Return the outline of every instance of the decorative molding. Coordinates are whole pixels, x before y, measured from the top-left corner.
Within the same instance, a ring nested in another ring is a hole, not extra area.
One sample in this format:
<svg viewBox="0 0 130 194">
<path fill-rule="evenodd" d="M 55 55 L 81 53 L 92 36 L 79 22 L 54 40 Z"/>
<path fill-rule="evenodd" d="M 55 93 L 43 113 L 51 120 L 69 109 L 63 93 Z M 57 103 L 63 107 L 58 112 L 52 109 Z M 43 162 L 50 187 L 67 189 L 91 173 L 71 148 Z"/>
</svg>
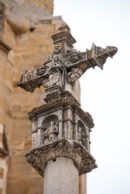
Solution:
<svg viewBox="0 0 130 194">
<path fill-rule="evenodd" d="M 84 112 L 81 108 L 79 104 L 76 100 L 69 92 L 65 92 L 62 96 L 62 98 L 52 103 L 42 105 L 42 106 L 34 108 L 31 112 L 28 113 L 29 117 L 29 119 L 33 121 L 34 120 L 38 118 L 38 117 L 46 112 L 50 111 L 51 110 L 56 110 L 54 109 L 58 110 L 59 107 L 63 107 L 64 108 L 68 106 L 70 106 L 73 110 L 77 112 L 87 125 L 89 128 L 93 128 L 94 126 L 93 120 L 91 115 L 87 112 Z"/>
<path fill-rule="evenodd" d="M 25 157 L 26 155 L 27 160 L 38 173 L 42 176 L 44 176 L 44 171 L 46 167 L 46 165 L 49 160 L 53 160 L 55 161 L 57 157 L 67 157 L 72 159 L 75 165 L 79 172 L 79 175 L 87 173 L 91 171 L 95 168 L 97 168 L 97 166 L 95 162 L 95 160 L 91 155 L 85 148 L 84 146 L 83 146 L 79 143 L 74 141 L 70 141 L 63 138 L 64 139 L 61 139 L 52 143 L 50 143 L 44 146 L 38 147 L 34 149 L 33 149 L 27 153 L 26 153 Z"/>
</svg>

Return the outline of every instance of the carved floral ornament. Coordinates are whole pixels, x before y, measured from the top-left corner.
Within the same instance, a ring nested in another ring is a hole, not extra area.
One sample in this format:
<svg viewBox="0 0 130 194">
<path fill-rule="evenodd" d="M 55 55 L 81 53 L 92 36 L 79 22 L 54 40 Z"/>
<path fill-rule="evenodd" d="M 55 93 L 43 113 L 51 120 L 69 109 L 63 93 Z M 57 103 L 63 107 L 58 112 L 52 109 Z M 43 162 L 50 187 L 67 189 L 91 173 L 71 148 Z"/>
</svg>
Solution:
<svg viewBox="0 0 130 194">
<path fill-rule="evenodd" d="M 27 161 L 32 165 L 41 176 L 44 176 L 44 171 L 46 167 L 46 165 L 49 160 L 53 160 L 55 161 L 57 157 L 67 157 L 72 159 L 75 165 L 78 170 L 80 175 L 86 173 L 90 172 L 92 169 L 97 168 L 97 165 L 95 164 L 95 160 L 87 150 L 79 143 L 75 141 L 69 141 L 63 138 L 57 141 L 34 149 L 30 151 L 26 154 Z"/>
</svg>

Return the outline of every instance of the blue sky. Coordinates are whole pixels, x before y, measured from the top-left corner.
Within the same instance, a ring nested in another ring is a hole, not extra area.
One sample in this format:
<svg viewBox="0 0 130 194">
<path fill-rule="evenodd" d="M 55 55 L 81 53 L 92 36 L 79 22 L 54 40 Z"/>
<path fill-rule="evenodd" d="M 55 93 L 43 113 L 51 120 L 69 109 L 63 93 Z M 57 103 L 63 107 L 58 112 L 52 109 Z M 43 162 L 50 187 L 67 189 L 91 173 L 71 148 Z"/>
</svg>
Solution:
<svg viewBox="0 0 130 194">
<path fill-rule="evenodd" d="M 97 159 L 98 169 L 95 170 L 88 174 L 88 194 L 130 194 L 130 90 L 130 58 L 129 60 L 130 52 L 130 0 L 63 0 L 65 1 L 55 0 L 55 15 L 61 15 L 71 28 L 72 33 L 78 42 L 74 46 L 79 50 L 84 51 L 88 48 L 90 48 L 93 42 L 97 45 L 105 48 L 107 45 L 112 46 L 118 46 L 118 52 L 113 59 L 108 59 L 104 67 L 103 71 L 98 68 L 88 70 L 82 77 L 80 81 L 81 85 L 81 100 L 82 108 L 92 114 L 96 126 L 92 129 L 91 138 L 92 143 L 91 150 L 92 155 Z"/>
</svg>

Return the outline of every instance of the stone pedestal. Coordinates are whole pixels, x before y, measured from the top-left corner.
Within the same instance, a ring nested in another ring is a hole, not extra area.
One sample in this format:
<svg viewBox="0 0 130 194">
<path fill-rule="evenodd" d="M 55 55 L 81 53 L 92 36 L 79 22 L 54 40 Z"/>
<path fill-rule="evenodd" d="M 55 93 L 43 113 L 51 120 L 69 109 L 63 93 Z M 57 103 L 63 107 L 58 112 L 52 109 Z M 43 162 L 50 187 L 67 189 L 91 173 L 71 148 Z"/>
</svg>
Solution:
<svg viewBox="0 0 130 194">
<path fill-rule="evenodd" d="M 72 160 L 68 158 L 62 157 L 60 157 L 55 160 L 57 161 L 48 161 L 45 171 L 44 176 L 44 194 L 79 194 L 79 173 Z"/>
</svg>

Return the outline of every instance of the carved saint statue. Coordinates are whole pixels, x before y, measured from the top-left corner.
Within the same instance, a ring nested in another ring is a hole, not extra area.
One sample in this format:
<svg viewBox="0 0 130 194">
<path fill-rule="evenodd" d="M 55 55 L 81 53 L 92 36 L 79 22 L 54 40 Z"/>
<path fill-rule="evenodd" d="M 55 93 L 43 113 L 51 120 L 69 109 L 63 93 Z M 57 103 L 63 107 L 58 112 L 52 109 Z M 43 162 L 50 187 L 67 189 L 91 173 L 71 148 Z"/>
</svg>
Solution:
<svg viewBox="0 0 130 194">
<path fill-rule="evenodd" d="M 68 83 L 73 84 L 81 77 L 82 73 L 83 73 L 81 69 L 77 68 L 73 68 L 68 74 Z"/>
<path fill-rule="evenodd" d="M 82 141 L 82 128 L 79 126 L 77 130 L 77 140 L 80 144 Z"/>
<path fill-rule="evenodd" d="M 43 86 L 46 88 L 53 87 L 54 86 L 61 85 L 61 74 L 59 70 L 57 68 L 55 71 L 51 71 L 53 72 L 49 75 L 49 79 L 47 80 L 43 80 Z"/>
<path fill-rule="evenodd" d="M 48 127 L 43 135 L 44 137 L 44 142 L 47 143 L 55 141 L 59 138 L 57 137 L 59 132 L 58 130 L 58 127 L 53 120 L 52 122 L 51 120 L 49 127 Z"/>
<path fill-rule="evenodd" d="M 55 45 L 54 54 L 59 54 L 63 51 L 62 44 L 60 43 L 58 43 Z"/>
<path fill-rule="evenodd" d="M 89 141 L 89 136 L 87 135 L 83 135 L 83 132 L 81 127 L 79 126 L 78 125 L 77 134 L 77 141 L 83 145 L 87 148 L 88 148 L 87 142 L 88 144 Z"/>
</svg>

